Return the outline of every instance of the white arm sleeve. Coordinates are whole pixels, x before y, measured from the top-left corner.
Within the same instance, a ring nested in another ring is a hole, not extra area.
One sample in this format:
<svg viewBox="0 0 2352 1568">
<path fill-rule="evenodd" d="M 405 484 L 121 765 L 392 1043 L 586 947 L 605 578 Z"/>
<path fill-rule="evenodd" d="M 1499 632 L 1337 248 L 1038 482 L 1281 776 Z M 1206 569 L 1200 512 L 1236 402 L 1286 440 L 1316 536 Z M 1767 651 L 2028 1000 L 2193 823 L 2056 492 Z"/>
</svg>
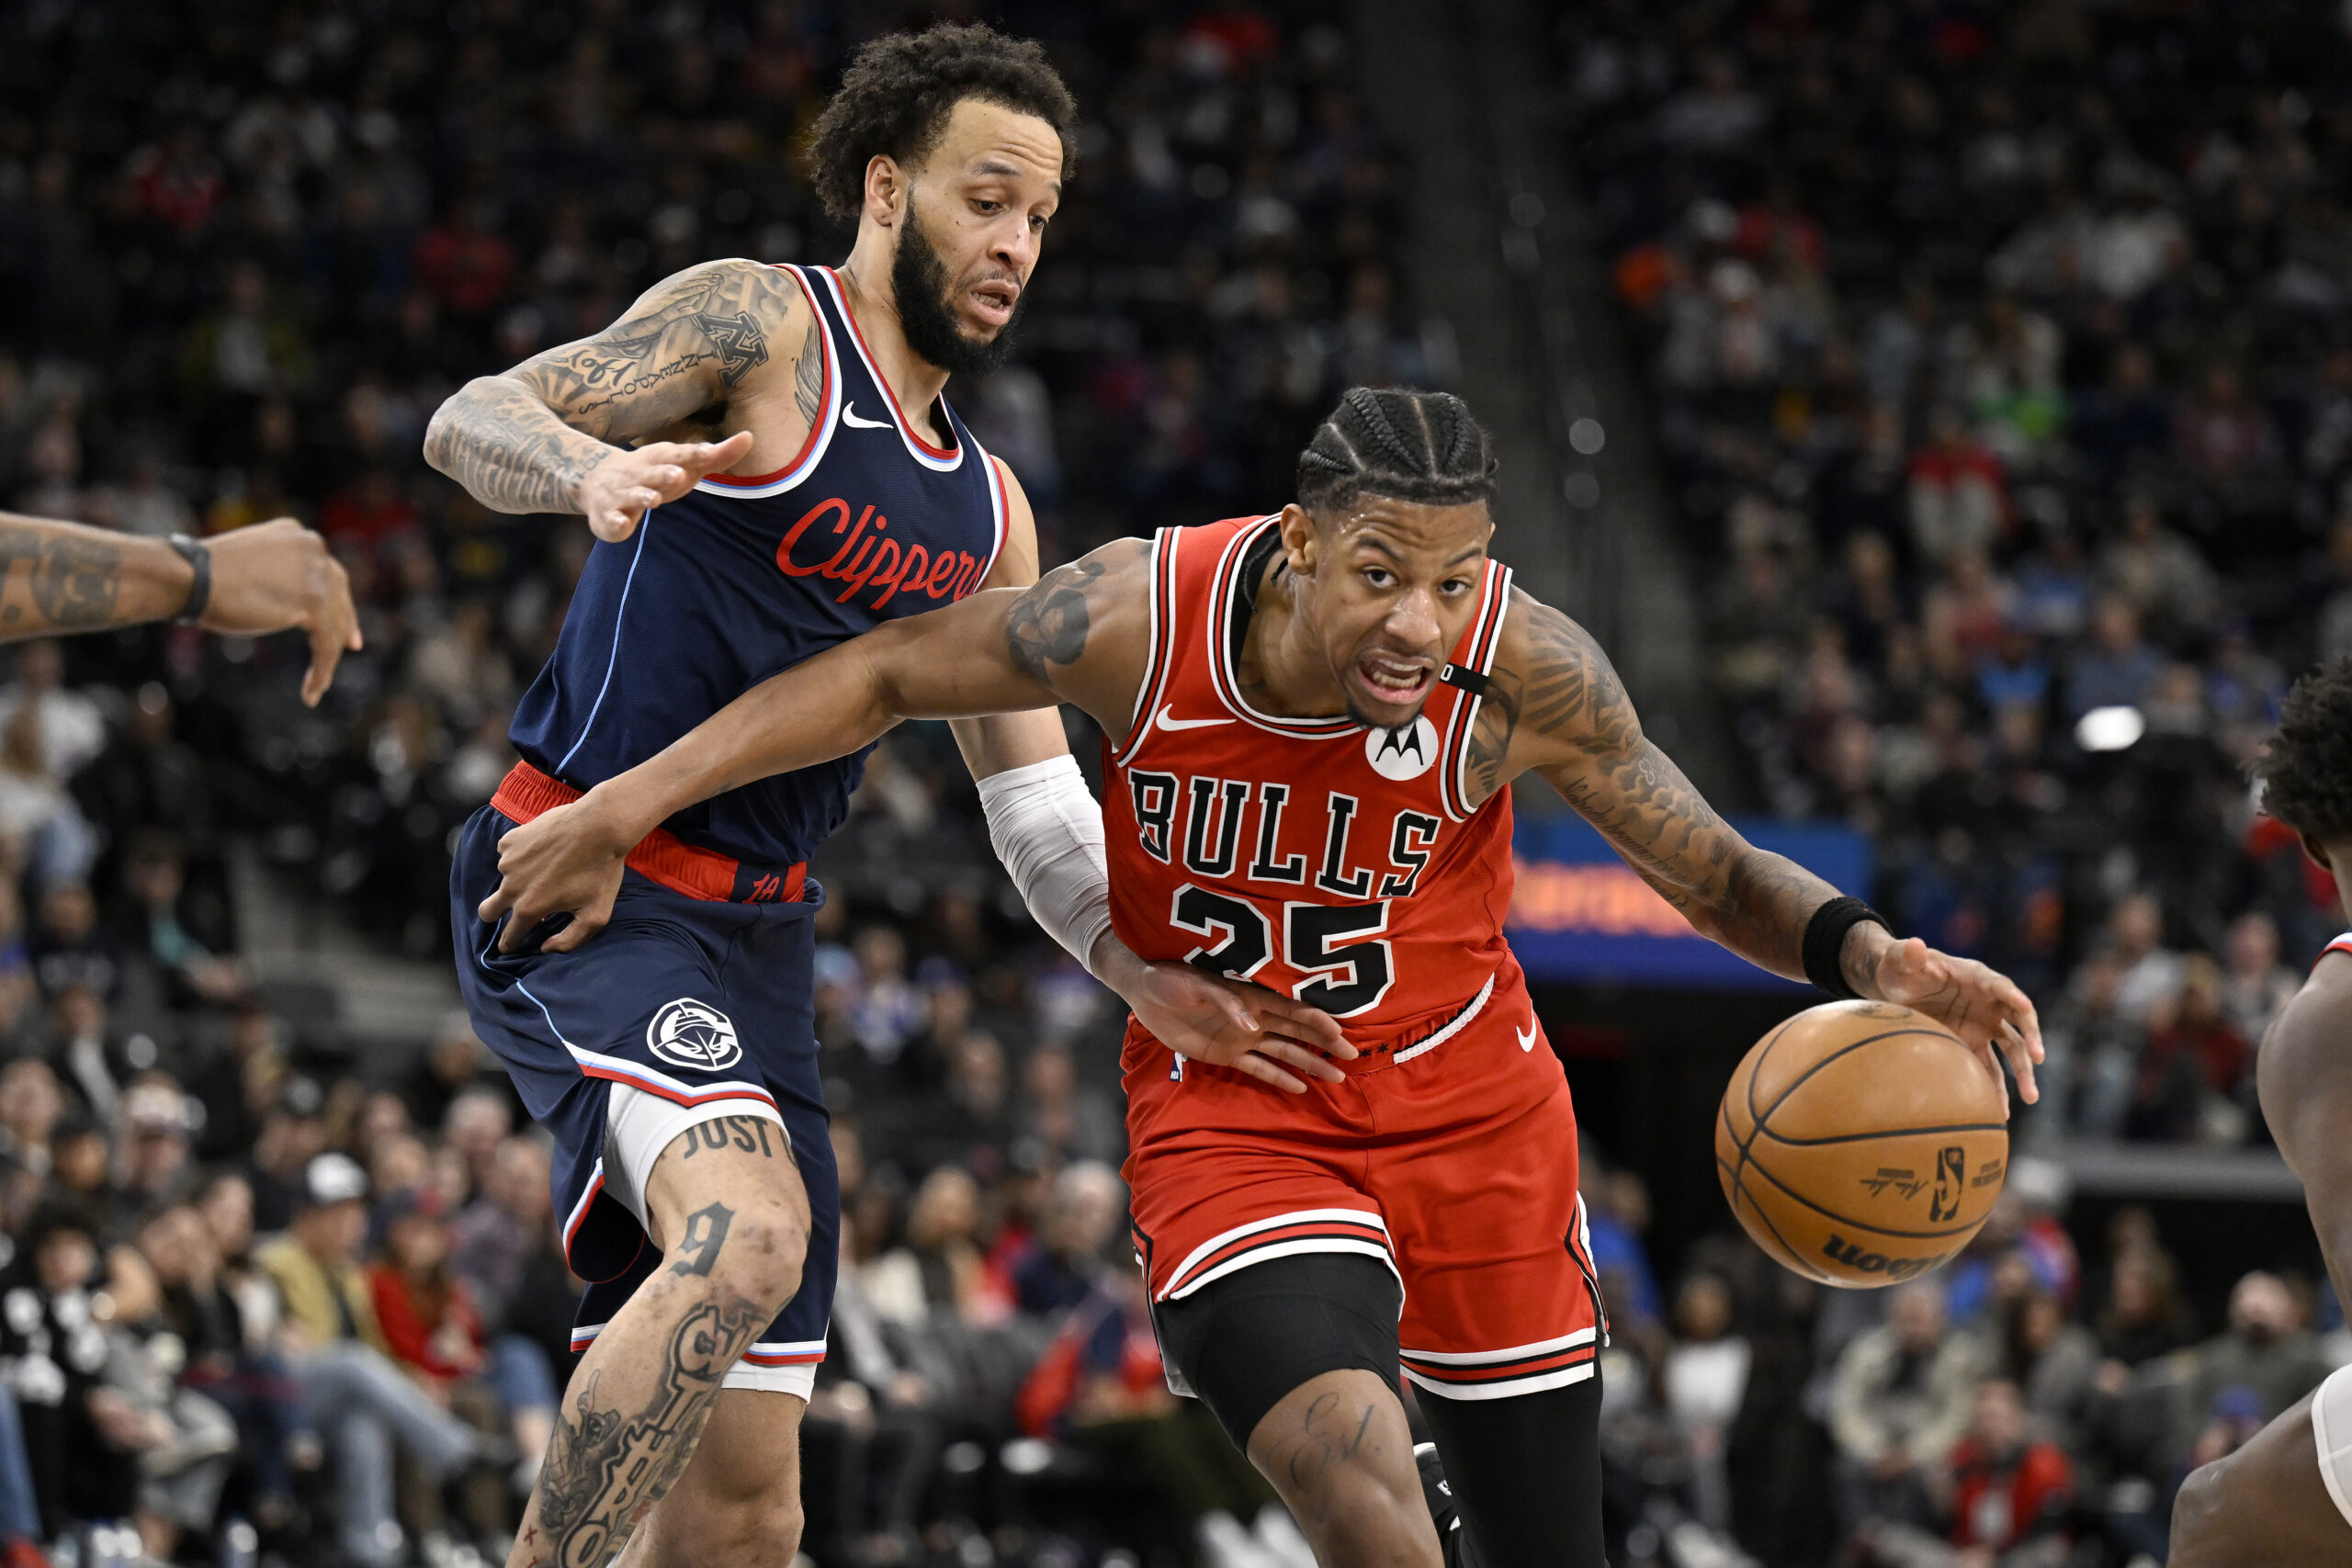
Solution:
<svg viewBox="0 0 2352 1568">
<path fill-rule="evenodd" d="M 977 782 L 993 847 L 1038 923 L 1091 971 L 1091 954 L 1111 920 L 1102 812 L 1073 757 L 1065 755 L 994 774 Z"/>
</svg>

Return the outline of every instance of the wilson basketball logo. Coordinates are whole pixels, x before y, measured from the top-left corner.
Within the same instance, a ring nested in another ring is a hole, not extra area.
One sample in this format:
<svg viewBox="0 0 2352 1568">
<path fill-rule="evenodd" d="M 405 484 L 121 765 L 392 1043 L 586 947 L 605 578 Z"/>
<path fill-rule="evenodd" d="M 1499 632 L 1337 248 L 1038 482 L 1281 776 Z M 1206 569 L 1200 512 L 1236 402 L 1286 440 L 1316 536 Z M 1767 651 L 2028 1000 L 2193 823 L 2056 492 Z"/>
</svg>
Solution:
<svg viewBox="0 0 2352 1568">
<path fill-rule="evenodd" d="M 699 1071 L 719 1071 L 734 1066 L 743 1055 L 732 1020 L 718 1010 L 691 998 L 679 998 L 662 1006 L 647 1027 L 647 1043 L 654 1055 L 675 1065 Z"/>
<path fill-rule="evenodd" d="M 1367 761 L 1380 776 L 1399 783 L 1421 776 L 1435 762 L 1439 750 L 1439 739 L 1433 723 L 1425 716 L 1417 717 L 1411 726 L 1393 730 L 1374 728 L 1366 734 L 1365 753 Z"/>
</svg>

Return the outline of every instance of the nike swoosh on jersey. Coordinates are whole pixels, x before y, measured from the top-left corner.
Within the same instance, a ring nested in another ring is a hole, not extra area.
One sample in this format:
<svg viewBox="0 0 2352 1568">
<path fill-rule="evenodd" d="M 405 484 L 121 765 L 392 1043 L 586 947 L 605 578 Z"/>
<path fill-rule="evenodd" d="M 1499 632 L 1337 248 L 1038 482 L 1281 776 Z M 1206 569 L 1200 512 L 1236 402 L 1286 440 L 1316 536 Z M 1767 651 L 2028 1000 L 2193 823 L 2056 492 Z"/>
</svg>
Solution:
<svg viewBox="0 0 2352 1568">
<path fill-rule="evenodd" d="M 1217 717 L 1195 719 L 1176 719 L 1170 716 L 1172 713 L 1172 704 L 1164 706 L 1157 715 L 1154 722 L 1159 728 L 1170 732 L 1229 724 L 1236 721 L 1228 717 Z"/>
<path fill-rule="evenodd" d="M 854 413 L 854 403 L 844 403 L 841 417 L 842 423 L 856 428 L 890 429 L 889 422 L 861 418 Z"/>
<path fill-rule="evenodd" d="M 1537 1037 L 1539 1031 L 1535 1025 L 1531 1024 L 1530 1028 L 1522 1033 L 1515 1031 L 1519 1043 L 1523 1053 L 1531 1052 Z"/>
</svg>

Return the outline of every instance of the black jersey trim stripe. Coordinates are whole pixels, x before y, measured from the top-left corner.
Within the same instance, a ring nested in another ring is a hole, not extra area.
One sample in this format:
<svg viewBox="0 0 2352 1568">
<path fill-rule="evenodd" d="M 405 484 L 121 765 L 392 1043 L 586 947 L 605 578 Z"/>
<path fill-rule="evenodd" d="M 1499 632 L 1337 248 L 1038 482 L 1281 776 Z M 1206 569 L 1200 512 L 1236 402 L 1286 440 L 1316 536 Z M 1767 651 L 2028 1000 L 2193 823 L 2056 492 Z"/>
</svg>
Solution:
<svg viewBox="0 0 2352 1568">
<path fill-rule="evenodd" d="M 1450 716 L 1441 758 L 1441 797 L 1449 818 L 1464 822 L 1476 814 L 1467 798 L 1466 773 L 1469 742 L 1485 693 L 1465 682 L 1456 682 L 1458 694 Z M 1478 687 L 1483 687 L 1499 645 L 1501 627 L 1507 614 L 1512 574 L 1509 567 L 1489 559 L 1481 606 L 1466 648 L 1465 672 L 1477 677 Z"/>
<path fill-rule="evenodd" d="M 1164 696 L 1173 659 L 1175 619 L 1174 580 L 1178 529 L 1163 528 L 1156 532 L 1150 547 L 1151 564 L 1150 585 L 1148 596 L 1148 637 L 1146 664 L 1129 730 L 1111 758 L 1114 766 L 1125 766 L 1138 751 L 1150 729 L 1152 718 Z"/>
</svg>

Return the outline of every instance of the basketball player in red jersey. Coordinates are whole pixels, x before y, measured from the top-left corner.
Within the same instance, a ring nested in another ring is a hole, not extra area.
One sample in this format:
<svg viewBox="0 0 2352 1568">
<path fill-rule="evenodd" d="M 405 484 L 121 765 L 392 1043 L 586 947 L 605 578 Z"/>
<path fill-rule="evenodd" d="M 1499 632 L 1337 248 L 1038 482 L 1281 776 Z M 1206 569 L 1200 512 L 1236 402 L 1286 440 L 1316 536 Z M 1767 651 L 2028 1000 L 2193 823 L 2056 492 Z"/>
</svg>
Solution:
<svg viewBox="0 0 2352 1568">
<path fill-rule="evenodd" d="M 2264 1428 L 2237 1451 L 2190 1474 L 2177 1498 L 2169 1562 L 2173 1568 L 2338 1568 L 2352 1561 L 2352 1369 L 2345 1369 Z M 2260 1045 L 2258 1084 L 2262 1109 L 2278 1147 L 2305 1187 L 2308 1206 L 2338 1299 L 2352 1303 L 2352 931 L 2327 944 L 2305 986 L 2280 1013 Z M 2332 873 L 2345 919 L 2352 922 L 2352 660 L 2301 679 L 2284 704 L 2279 728 L 2256 769 L 2265 783 L 2263 809 L 2298 832 L 2313 862 Z"/>
<path fill-rule="evenodd" d="M 1115 936 L 1141 956 L 1180 960 L 1340 1019 L 1348 1042 L 1327 1061 L 1277 1040 L 1251 1066 L 1303 1092 L 1275 1095 L 1232 1066 L 1181 1056 L 1132 1022 L 1124 1045 L 1136 1236 L 1171 1381 L 1202 1396 L 1282 1495 L 1326 1564 L 1601 1565 L 1596 1355 L 1606 1325 L 1585 1241 L 1570 1096 L 1502 932 L 1511 894 L 1510 781 L 1541 773 L 1697 928 L 1774 972 L 1923 1009 L 1987 1055 L 2006 1052 L 2030 1100 L 2039 1026 L 2023 993 L 1986 967 L 1894 939 L 1866 906 L 1738 837 L 1646 739 L 1602 650 L 1569 619 L 1511 589 L 1510 570 L 1487 558 L 1495 469 L 1485 434 L 1452 395 L 1352 389 L 1302 456 L 1297 501 L 1277 513 L 1111 544 L 1020 592 L 989 593 L 845 643 L 754 689 L 665 751 L 504 840 L 502 887 L 483 907 L 525 923 L 560 910 L 591 931 L 605 916 L 627 847 L 680 806 L 736 784 L 859 747 L 899 720 L 1076 702 L 1105 729 L 1108 900 Z M 1460 1513 L 1425 1499 L 1396 1383 L 1399 1368 L 1419 1390 Z M 1340 1067 L 1340 1081 L 1298 1082 L 1283 1067 Z"/>
</svg>

